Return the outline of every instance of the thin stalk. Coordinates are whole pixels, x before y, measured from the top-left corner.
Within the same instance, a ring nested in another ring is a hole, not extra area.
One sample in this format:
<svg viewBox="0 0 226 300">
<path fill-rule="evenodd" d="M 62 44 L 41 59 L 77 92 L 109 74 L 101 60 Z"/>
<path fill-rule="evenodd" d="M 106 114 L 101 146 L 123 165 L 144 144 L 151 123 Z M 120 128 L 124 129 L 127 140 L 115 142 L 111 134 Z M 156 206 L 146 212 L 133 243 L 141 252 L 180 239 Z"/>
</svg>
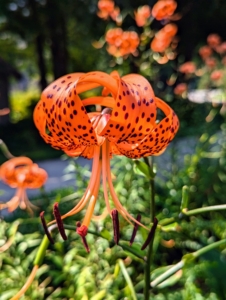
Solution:
<svg viewBox="0 0 226 300">
<path fill-rule="evenodd" d="M 133 300 L 137 300 L 136 294 L 134 288 L 132 281 L 129 275 L 122 259 L 119 259 L 118 262 L 124 277 L 127 283 L 130 290 L 131 296 L 131 297 Z"/>
<path fill-rule="evenodd" d="M 219 205 L 204 207 L 199 208 L 188 211 L 184 211 L 184 210 L 181 212 L 187 216 L 195 215 L 201 213 L 211 211 L 221 210 L 225 210 L 226 209 L 226 205 L 225 204 L 223 205 Z"/>
<path fill-rule="evenodd" d="M 151 276 L 150 274 L 151 266 L 152 255 L 153 247 L 154 236 L 148 247 L 146 265 L 145 264 L 144 279 L 145 283 L 144 290 L 144 300 L 149 300 L 149 295 Z M 154 222 L 155 212 L 155 186 L 154 179 L 153 177 L 150 181 L 151 198 L 150 207 L 150 216 L 152 224 Z M 153 165 L 152 162 L 149 161 L 148 158 L 144 158 L 145 161 L 148 166 L 153 169 Z"/>
<path fill-rule="evenodd" d="M 192 260 L 197 258 L 202 255 L 222 245 L 225 245 L 226 243 L 226 239 L 224 239 L 219 241 L 218 241 L 204 247 L 192 253 L 184 255 L 182 258 L 182 260 L 173 266 L 165 272 L 159 276 L 154 280 L 151 283 L 151 287 L 155 287 L 162 282 L 171 276 L 184 267 L 184 266 L 188 261 L 188 263 Z"/>
</svg>

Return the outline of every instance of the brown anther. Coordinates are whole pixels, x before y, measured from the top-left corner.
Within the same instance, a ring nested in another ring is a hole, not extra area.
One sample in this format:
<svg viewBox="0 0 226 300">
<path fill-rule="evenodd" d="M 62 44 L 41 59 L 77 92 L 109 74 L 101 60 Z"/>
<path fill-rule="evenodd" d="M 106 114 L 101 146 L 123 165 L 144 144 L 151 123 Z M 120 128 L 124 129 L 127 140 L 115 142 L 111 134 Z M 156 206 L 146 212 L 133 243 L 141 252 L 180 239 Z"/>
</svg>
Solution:
<svg viewBox="0 0 226 300">
<path fill-rule="evenodd" d="M 86 236 L 80 235 L 82 239 L 83 244 L 87 252 L 89 253 L 90 251 L 87 241 L 85 237 Z M 79 234 L 78 229 L 82 227 L 81 224 L 81 223 L 79 220 L 77 223 L 76 221 L 77 231 Z"/>
<path fill-rule="evenodd" d="M 118 245 L 120 236 L 119 228 L 119 224 L 118 211 L 115 209 L 113 209 L 111 214 L 112 214 L 113 227 L 114 233 L 114 240 L 117 245 Z"/>
<path fill-rule="evenodd" d="M 134 223 L 134 226 L 132 234 L 130 241 L 130 247 L 133 243 L 138 229 L 139 224 L 138 223 Z M 141 216 L 142 215 L 138 214 L 136 219 L 139 223 L 141 219 Z"/>
<path fill-rule="evenodd" d="M 157 218 L 154 218 L 154 221 L 151 229 L 146 240 L 141 248 L 141 250 L 143 250 L 147 247 L 154 237 L 155 232 L 158 222 Z"/>
<path fill-rule="evenodd" d="M 45 220 L 44 215 L 45 212 L 43 210 L 40 214 L 40 217 L 44 231 L 49 240 L 51 244 L 54 244 L 54 241 L 48 229 L 47 224 Z"/>
<path fill-rule="evenodd" d="M 61 218 L 61 215 L 59 210 L 58 203 L 56 202 L 53 207 L 53 212 L 58 228 L 59 232 L 64 240 L 67 240 L 67 238 L 64 228 L 63 222 Z"/>
</svg>

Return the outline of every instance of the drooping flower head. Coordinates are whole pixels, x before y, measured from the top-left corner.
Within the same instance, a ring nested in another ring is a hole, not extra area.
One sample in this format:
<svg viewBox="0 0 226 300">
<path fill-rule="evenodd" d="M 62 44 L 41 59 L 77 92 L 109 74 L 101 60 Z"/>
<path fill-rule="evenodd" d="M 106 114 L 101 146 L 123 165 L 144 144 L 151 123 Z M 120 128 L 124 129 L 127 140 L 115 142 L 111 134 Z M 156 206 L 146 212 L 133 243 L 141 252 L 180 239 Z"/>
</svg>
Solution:
<svg viewBox="0 0 226 300">
<path fill-rule="evenodd" d="M 34 112 L 34 118 L 35 124 L 44 140 L 52 146 L 65 152 L 71 156 L 82 156 L 89 159 L 93 158 L 92 173 L 88 187 L 84 195 L 77 205 L 62 217 L 62 219 L 80 212 L 88 204 L 85 217 L 81 225 L 77 230 L 81 236 L 85 237 L 95 207 L 102 173 L 102 178 L 105 202 L 108 212 L 111 216 L 112 210 L 108 196 L 107 183 L 113 201 L 114 207 L 126 220 L 137 222 L 126 210 L 121 204 L 114 190 L 111 178 L 110 160 L 113 155 L 122 155 L 132 158 L 140 158 L 146 156 L 161 154 L 166 148 L 177 132 L 179 125 L 178 118 L 170 107 L 160 99 L 155 96 L 150 84 L 144 77 L 134 74 L 126 75 L 121 78 L 116 71 L 110 75 L 99 71 L 87 73 L 74 73 L 61 77 L 48 86 L 43 92 Z M 102 95 L 88 98 L 81 100 L 79 94 L 97 87 L 103 87 Z M 85 107 L 98 104 L 105 108 L 100 112 L 88 112 Z M 162 111 L 165 117 L 157 122 L 157 108 Z"/>
<path fill-rule="evenodd" d="M 12 199 L 6 203 L 0 205 L 0 209 L 8 208 L 8 211 L 13 212 L 19 205 L 21 209 L 26 209 L 30 212 L 32 212 L 32 208 L 36 207 L 27 199 L 26 189 L 33 189 L 40 188 L 47 180 L 48 176 L 45 170 L 38 167 L 38 165 L 32 162 L 32 160 L 26 157 L 16 157 L 7 161 L 1 165 L 0 170 L 0 177 L 2 181 L 11 187 L 17 189 L 16 193 Z"/>
</svg>

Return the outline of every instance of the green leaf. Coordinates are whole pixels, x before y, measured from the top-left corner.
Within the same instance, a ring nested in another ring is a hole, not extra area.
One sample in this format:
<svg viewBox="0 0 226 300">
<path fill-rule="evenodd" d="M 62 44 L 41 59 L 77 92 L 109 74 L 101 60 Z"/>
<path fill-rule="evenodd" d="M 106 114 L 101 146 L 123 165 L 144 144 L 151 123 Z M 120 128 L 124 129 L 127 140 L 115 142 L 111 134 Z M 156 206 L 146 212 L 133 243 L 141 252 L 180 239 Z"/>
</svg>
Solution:
<svg viewBox="0 0 226 300">
<path fill-rule="evenodd" d="M 146 163 L 140 160 L 134 160 L 134 162 L 133 169 L 136 174 L 143 176 L 150 180 L 154 178 L 156 174 Z"/>
</svg>

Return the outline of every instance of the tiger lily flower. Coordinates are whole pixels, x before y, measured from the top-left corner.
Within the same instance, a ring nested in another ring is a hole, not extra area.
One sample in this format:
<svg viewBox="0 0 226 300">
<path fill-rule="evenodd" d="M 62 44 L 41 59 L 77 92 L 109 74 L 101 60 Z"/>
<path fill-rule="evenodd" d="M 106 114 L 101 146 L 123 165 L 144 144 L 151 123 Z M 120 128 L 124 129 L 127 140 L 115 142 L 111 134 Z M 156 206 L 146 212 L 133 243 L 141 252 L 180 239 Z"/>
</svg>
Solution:
<svg viewBox="0 0 226 300">
<path fill-rule="evenodd" d="M 113 211 L 117 210 L 129 223 L 134 222 L 147 229 L 147 227 L 131 216 L 119 201 L 113 186 L 110 165 L 110 161 L 113 155 L 123 155 L 133 159 L 138 159 L 142 157 L 161 154 L 174 137 L 179 127 L 179 121 L 173 110 L 164 102 L 155 96 L 150 83 L 140 75 L 132 74 L 120 77 L 118 73 L 113 71 L 111 75 L 98 71 L 86 73 L 74 73 L 61 77 L 49 85 L 43 92 L 34 112 L 34 122 L 44 140 L 53 147 L 62 150 L 71 157 L 81 156 L 88 159 L 93 159 L 91 178 L 84 195 L 74 208 L 62 216 L 61 219 L 77 214 L 88 204 L 85 216 L 81 224 L 77 228 L 77 232 L 85 238 L 92 216 L 95 220 L 102 216 L 93 216 L 101 179 L 102 178 L 103 189 L 107 211 L 112 218 L 112 209 L 108 193 L 108 187 L 114 206 Z M 102 95 L 88 98 L 81 100 L 79 94 L 98 87 L 103 87 Z M 91 105 L 99 105 L 105 108 L 101 111 L 89 112 L 85 108 Z M 156 123 L 157 109 L 161 110 L 166 116 L 160 121 Z"/>
<path fill-rule="evenodd" d="M 11 159 L 10 159 L 1 165 L 0 170 L 0 177 L 2 181 L 8 185 L 13 188 L 17 188 L 16 192 L 12 199 L 6 203 L 0 204 L 0 209 L 8 208 L 8 211 L 11 212 L 15 210 L 19 205 L 21 209 L 27 209 L 32 214 L 32 209 L 36 208 L 28 199 L 26 192 L 26 189 L 30 189 L 39 188 L 46 182 L 48 176 L 45 170 L 38 167 L 38 165 L 32 162 L 32 160 L 26 157 L 16 157 Z"/>
</svg>

